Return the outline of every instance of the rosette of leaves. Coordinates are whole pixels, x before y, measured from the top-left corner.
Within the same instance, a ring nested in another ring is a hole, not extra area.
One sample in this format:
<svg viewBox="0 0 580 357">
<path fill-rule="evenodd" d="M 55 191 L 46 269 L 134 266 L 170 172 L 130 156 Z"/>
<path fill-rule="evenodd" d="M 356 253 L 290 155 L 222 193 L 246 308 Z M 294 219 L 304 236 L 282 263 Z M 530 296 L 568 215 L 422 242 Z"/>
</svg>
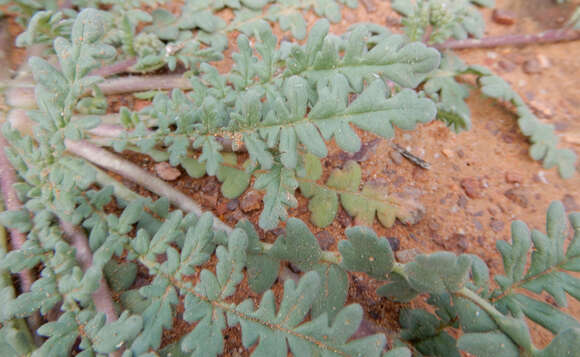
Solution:
<svg viewBox="0 0 580 357">
<path fill-rule="evenodd" d="M 569 221 L 573 229 L 572 241 L 566 243 L 569 230 L 563 205 L 557 201 L 550 205 L 547 216 L 546 234 L 536 231 L 530 232 L 523 222 L 517 221 L 512 223 L 512 244 L 502 241 L 498 242 L 497 247 L 503 258 L 504 275 L 494 276 L 499 288 L 491 291 L 488 266 L 479 258 L 468 254 L 457 256 L 449 252 L 439 252 L 428 255 L 419 255 L 414 261 L 404 264 L 396 263 L 387 240 L 376 237 L 373 232 L 365 228 L 352 228 L 356 232 L 347 233 L 349 239 L 340 243 L 339 248 L 343 258 L 342 264 L 346 270 L 363 272 L 378 280 L 389 280 L 387 284 L 377 289 L 377 294 L 399 301 L 409 301 L 421 294 L 429 294 L 427 302 L 435 307 L 436 315 L 420 309 L 407 311 L 401 315 L 401 339 L 411 342 L 420 354 L 438 356 L 460 356 L 460 350 L 479 356 L 554 356 L 575 355 L 580 347 L 580 321 L 556 308 L 566 306 L 566 293 L 579 301 L 578 287 L 580 280 L 570 273 L 579 271 L 580 253 L 580 213 L 569 214 Z M 554 333 L 555 337 L 548 346 L 540 350 L 533 345 L 525 317 Z M 550 305 L 536 296 L 544 291 L 554 298 L 557 306 Z M 447 333 L 446 328 L 461 328 L 463 334 L 457 341 Z M 531 249 L 531 264 L 526 266 Z"/>
<path fill-rule="evenodd" d="M 432 102 L 407 88 L 393 94 L 378 75 L 390 79 L 405 87 L 417 85 L 438 64 L 439 56 L 436 51 L 418 43 L 406 44 L 401 36 L 383 36 L 370 50 L 364 45 L 367 29 L 360 28 L 349 35 L 343 55 L 328 34 L 328 22 L 320 21 L 313 28 L 305 46 L 293 45 L 284 61 L 276 48 L 276 40 L 270 31 L 262 32 L 256 50 L 260 57 L 255 54 L 246 36 L 238 36 L 239 53 L 232 55 L 235 62 L 232 73 L 225 76 L 209 65 L 202 65 L 203 76 L 192 80 L 193 93 L 188 96 L 174 89 L 171 98 L 164 94 L 157 95 L 151 106 L 139 113 L 147 117 L 147 121 L 130 121 L 126 115 L 123 123 L 135 129 L 112 143 L 116 150 L 138 146 L 139 150 L 146 153 L 156 147 L 165 146 L 170 155 L 170 164 L 190 166 L 203 164 L 208 175 L 216 175 L 224 160 L 222 143 L 217 137 L 229 138 L 234 142 L 234 147 L 242 145 L 250 155 L 244 171 L 256 174 L 255 188 L 265 190 L 264 203 L 265 208 L 260 217 L 260 226 L 265 229 L 276 228 L 280 219 L 286 219 L 286 207 L 293 207 L 296 203 L 294 192 L 298 186 L 297 174 L 304 166 L 304 152 L 324 158 L 327 154 L 326 141 L 334 139 L 340 148 L 350 152 L 357 152 L 362 145 L 351 124 L 386 138 L 394 136 L 393 125 L 405 129 L 413 129 L 417 123 L 430 121 L 435 115 L 435 108 Z M 197 164 L 191 162 L 192 148 L 201 150 Z M 366 222 L 372 221 L 372 215 L 365 214 Z M 220 180 L 225 180 L 224 171 Z M 354 101 L 349 99 L 355 93 Z"/>
<path fill-rule="evenodd" d="M 422 41 L 428 43 L 440 43 L 452 37 L 459 39 L 465 39 L 469 36 L 479 38 L 484 34 L 485 22 L 477 6 L 494 7 L 494 0 L 392 0 L 392 8 L 404 16 L 402 21 L 405 33 L 411 41 Z"/>
</svg>

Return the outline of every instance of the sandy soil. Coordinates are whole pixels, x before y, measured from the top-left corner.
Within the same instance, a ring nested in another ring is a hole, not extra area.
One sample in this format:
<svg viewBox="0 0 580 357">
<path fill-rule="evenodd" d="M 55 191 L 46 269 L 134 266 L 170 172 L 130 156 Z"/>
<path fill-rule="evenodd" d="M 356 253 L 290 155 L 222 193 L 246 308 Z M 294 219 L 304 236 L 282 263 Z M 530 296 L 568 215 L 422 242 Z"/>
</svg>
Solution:
<svg viewBox="0 0 580 357">
<path fill-rule="evenodd" d="M 545 213 L 551 201 L 562 200 L 568 211 L 580 210 L 580 173 L 567 180 L 560 179 L 556 170 L 546 170 L 528 156 L 529 143 L 519 132 L 513 112 L 501 103 L 485 98 L 478 90 L 473 90 L 468 102 L 472 115 L 473 129 L 457 135 L 437 121 L 421 126 L 416 130 L 406 132 L 398 131 L 392 142 L 399 144 L 430 163 L 432 169 L 424 170 L 407 161 L 394 160 L 390 143 L 362 133 L 363 141 L 375 143 L 362 163 L 364 181 L 383 181 L 391 192 L 400 192 L 419 199 L 426 209 L 424 218 L 416 225 L 408 226 L 399 223 L 388 229 L 375 222 L 374 228 L 380 236 L 396 238 L 400 244 L 399 251 L 414 249 L 424 253 L 442 250 L 479 255 L 488 263 L 493 273 L 502 273 L 501 258 L 495 249 L 496 240 L 510 240 L 510 221 L 522 220 L 532 228 L 545 231 Z M 562 140 L 561 146 L 572 148 L 580 157 L 580 87 L 577 82 L 580 71 L 580 44 L 572 42 L 519 48 L 475 49 L 457 51 L 458 55 L 469 64 L 485 65 L 508 81 L 536 112 L 540 119 L 554 125 Z M 496 0 L 496 7 L 512 11 L 518 20 L 510 26 L 493 23 L 491 10 L 482 10 L 487 24 L 486 36 L 515 33 L 533 33 L 560 26 L 580 1 L 574 1 L 558 6 L 549 0 Z M 377 284 L 361 276 L 351 275 L 349 302 L 361 303 L 366 313 L 365 332 L 379 331 L 391 336 L 398 330 L 398 312 L 407 306 L 390 302 L 374 293 Z M 176 187 L 189 194 L 230 224 L 245 217 L 256 223 L 260 210 L 249 213 L 242 212 L 237 203 L 231 203 L 219 194 L 219 184 L 215 178 L 192 179 L 183 174 L 175 183 Z M 341 33 L 351 24 L 364 21 L 389 26 L 396 32 L 401 32 L 398 22 L 399 16 L 390 9 L 390 1 L 374 0 L 375 11 L 369 12 L 363 5 L 354 10 L 343 9 L 343 22 L 332 26 L 332 32 Z M 330 249 L 336 249 L 337 240 L 344 239 L 344 229 L 353 223 L 345 212 L 340 212 L 337 218 L 326 230 L 336 238 Z M 226 356 L 244 356 L 248 353 L 241 348 L 240 335 L 238 329 L 227 329 Z M 182 321 L 177 316 L 174 330 L 164 332 L 164 343 L 174 342 L 193 328 Z M 346 158 L 332 142 L 330 155 L 325 161 L 326 170 L 343 165 Z M 533 337 L 537 346 L 545 346 L 552 338 L 550 333 L 533 324 Z M 289 213 L 309 222 L 307 201 L 299 195 L 300 206 Z M 478 183 L 479 198 L 470 198 L 462 185 L 466 180 Z M 139 105 L 132 97 L 111 98 L 111 107 Z M 128 158 L 153 171 L 153 163 L 141 155 L 125 154 Z M 248 297 L 257 298 L 244 283 L 234 300 L 240 301 Z M 525 73 L 526 61 L 536 60 L 543 65 L 537 73 Z M 580 319 L 580 304 L 569 298 L 568 312 Z M 265 240 L 274 241 L 277 232 L 262 233 Z M 20 51 L 13 51 L 10 56 L 15 64 L 21 57 Z M 219 67 L 223 72 L 232 64 L 226 59 Z M 310 25 L 317 19 L 312 13 L 307 16 Z M 123 181 L 131 188 L 147 193 L 130 183 Z M 554 303 L 547 295 L 541 298 Z M 418 301 L 412 304 L 422 306 L 424 302 Z M 281 286 L 278 282 L 274 290 L 279 291 Z M 323 230 L 310 226 L 317 233 Z"/>
</svg>

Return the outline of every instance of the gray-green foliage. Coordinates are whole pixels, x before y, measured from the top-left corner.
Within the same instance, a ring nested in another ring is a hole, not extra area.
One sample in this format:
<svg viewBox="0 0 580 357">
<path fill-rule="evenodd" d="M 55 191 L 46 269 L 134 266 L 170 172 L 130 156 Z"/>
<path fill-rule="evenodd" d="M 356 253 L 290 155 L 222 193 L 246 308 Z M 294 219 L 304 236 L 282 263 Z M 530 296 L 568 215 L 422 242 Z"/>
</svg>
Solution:
<svg viewBox="0 0 580 357">
<path fill-rule="evenodd" d="M 571 213 L 568 218 L 574 232 L 571 241 L 567 243 L 569 229 L 563 205 L 554 201 L 548 210 L 546 228 L 547 234 L 537 231 L 530 232 L 522 221 L 512 222 L 512 244 L 499 240 L 497 246 L 503 258 L 504 275 L 494 276 L 499 288 L 490 290 L 489 269 L 480 258 L 467 254 L 457 256 L 449 252 L 439 252 L 428 255 L 421 255 L 407 264 L 394 263 L 388 242 L 368 232 L 350 236 L 348 241 L 341 242 L 339 248 L 343 256 L 343 263 L 348 270 L 360 271 L 389 282 L 376 290 L 378 294 L 399 301 L 409 301 L 420 294 L 429 294 L 427 302 L 435 308 L 436 315 L 417 309 L 404 312 L 401 316 L 401 339 L 410 341 L 421 354 L 437 356 L 460 356 L 459 351 L 463 350 L 478 356 L 532 356 L 576 355 L 580 333 L 580 324 L 576 318 L 565 313 L 554 306 L 523 292 L 527 290 L 539 295 L 544 291 L 551 295 L 559 307 L 566 306 L 566 293 L 580 301 L 578 290 L 580 280 L 569 273 L 579 271 L 580 251 L 580 213 Z M 551 344 L 540 351 L 534 346 L 524 316 L 552 332 L 555 336 Z M 449 327 L 460 328 L 464 333 L 457 341 L 445 330 Z M 531 264 L 526 265 L 531 251 Z"/>
<path fill-rule="evenodd" d="M 195 70 L 200 63 L 222 59 L 222 53 L 228 45 L 227 34 L 235 30 L 251 36 L 264 29 L 269 27 L 268 22 L 278 22 L 283 31 L 290 31 L 295 38 L 302 39 L 306 36 L 306 24 L 304 13 L 311 10 L 335 23 L 341 21 L 341 8 L 345 5 L 353 9 L 359 2 L 355 0 L 289 0 L 274 2 L 270 0 L 187 0 L 179 13 L 175 14 L 162 7 L 164 0 L 79 0 L 71 2 L 80 9 L 108 6 L 105 41 L 119 49 L 118 58 L 137 58 L 136 64 L 131 69 L 138 72 L 149 72 L 167 65 L 173 71 L 178 64 Z M 27 0 L 17 2 L 16 8 L 21 15 L 19 19 L 28 28 L 19 38 L 17 44 L 21 46 L 29 46 L 36 43 L 51 43 L 56 37 L 70 35 L 70 26 L 78 13 L 71 9 L 58 10 L 55 1 L 41 2 Z M 227 24 L 217 13 L 227 8 L 234 11 L 234 18 Z M 155 8 L 150 14 L 142 9 L 144 5 Z"/>
<path fill-rule="evenodd" d="M 304 158 L 305 174 L 298 179 L 302 195 L 310 199 L 308 207 L 311 212 L 311 222 L 318 227 L 325 227 L 332 223 L 338 211 L 339 200 L 347 213 L 355 219 L 355 223 L 370 226 L 372 226 L 376 215 L 379 222 L 386 227 L 391 227 L 397 218 L 404 223 L 415 223 L 417 216 L 421 214 L 423 208 L 419 203 L 404 202 L 394 197 L 390 197 L 384 184 L 372 183 L 366 183 L 360 191 L 362 171 L 359 165 L 354 161 L 347 161 L 342 169 L 334 169 L 325 184 L 319 184 L 318 182 L 322 175 L 323 169 L 319 158 L 312 154 L 308 154 Z M 418 106 L 414 108 L 418 113 L 427 110 L 432 110 L 432 105 L 425 99 L 423 103 L 430 107 L 425 109 Z"/>
<path fill-rule="evenodd" d="M 361 149 L 361 141 L 351 125 L 387 138 L 394 136 L 393 126 L 412 130 L 417 123 L 430 121 L 436 113 L 432 102 L 407 88 L 392 92 L 385 84 L 384 79 L 392 80 L 402 87 L 415 87 L 439 64 L 439 54 L 419 43 L 406 44 L 401 36 L 383 36 L 370 49 L 364 44 L 368 31 L 362 27 L 352 32 L 344 42 L 344 55 L 328 33 L 328 22 L 320 21 L 313 27 L 305 46 L 292 45 L 285 56 L 276 50 L 276 39 L 269 30 L 261 32 L 254 52 L 246 36 L 238 36 L 239 53 L 233 54 L 234 68 L 230 74 L 222 75 L 213 67 L 206 64 L 201 65 L 202 76 L 191 78 L 194 91 L 189 95 L 175 89 L 170 96 L 161 93 L 155 97 L 151 106 L 141 111 L 137 117 L 125 113 L 121 121 L 134 130 L 111 143 L 117 151 L 136 146 L 145 153 L 157 146 L 165 146 L 172 165 L 181 164 L 195 176 L 203 175 L 203 168 L 210 175 L 216 175 L 227 186 L 221 190 L 232 198 L 242 193 L 250 179 L 234 167 L 237 162 L 230 157 L 227 162 L 222 152 L 223 146 L 215 136 L 231 138 L 235 147 L 243 145 L 250 156 L 244 170 L 257 176 L 253 187 L 266 191 L 260 225 L 264 229 L 274 229 L 287 215 L 286 208 L 296 206 L 294 194 L 304 170 L 308 171 L 305 152 L 324 158 L 328 152 L 325 141 L 334 139 L 339 147 L 352 153 Z M 385 200 L 375 205 L 382 223 L 391 226 L 398 212 Z M 359 212 L 353 200 L 343 195 L 343 205 L 363 222 L 372 224 L 374 212 Z M 195 163 L 191 160 L 192 149 L 201 149 L 201 154 Z M 364 189 L 361 197 L 369 196 L 371 191 Z M 235 179 L 227 181 L 227 175 L 236 175 Z M 351 191 L 358 192 L 358 184 Z M 139 115 L 148 119 L 139 121 Z M 156 126 L 154 132 L 147 127 Z"/>
<path fill-rule="evenodd" d="M 483 36 L 485 24 L 483 17 L 476 6 L 494 7 L 494 0 L 392 0 L 392 7 L 397 11 L 404 16 L 402 21 L 405 33 L 412 41 L 423 41 L 429 43 L 439 43 L 444 41 L 451 37 L 458 39 L 466 39 L 469 35 L 479 38 Z"/>
<path fill-rule="evenodd" d="M 568 272 L 580 272 L 580 214 L 570 214 L 574 237 L 567 243 L 568 228 L 562 204 L 554 202 L 548 211 L 547 234 L 529 231 L 521 221 L 512 224 L 512 244 L 499 242 L 505 275 L 494 277 L 500 288 L 491 291 L 488 265 L 474 255 L 437 252 L 403 264 L 396 262 L 388 241 L 366 227 L 349 227 L 337 253 L 324 251 L 304 222 L 289 217 L 284 231 L 273 244 L 263 243 L 253 225 L 243 220 L 229 233 L 214 230 L 210 212 L 199 216 L 171 208 L 166 197 L 155 201 L 138 196 L 128 201 L 111 186 L 102 186 L 93 167 L 79 158 L 65 154 L 65 141 L 86 138 L 87 131 L 100 123 L 94 115 L 73 120 L 73 113 L 85 107 L 81 98 L 102 79 L 88 74 L 115 51 L 104 43 L 109 18 L 97 9 L 80 11 L 70 29 L 70 40 L 59 36 L 53 43 L 59 62 L 58 68 L 39 58 L 29 60 L 37 85 L 35 91 L 38 109 L 28 114 L 38 123 L 34 137 L 23 136 L 7 124 L 2 132 L 11 145 L 5 151 L 23 181 L 13 185 L 24 205 L 20 211 L 0 212 L 0 349 L 7 356 L 121 355 L 125 357 L 163 355 L 216 356 L 224 352 L 226 328 L 241 328 L 242 344 L 256 356 L 286 356 L 289 351 L 295 355 L 410 357 L 411 351 L 401 343 L 424 355 L 458 356 L 461 349 L 479 356 L 563 356 L 579 351 L 580 331 L 579 321 L 553 306 L 520 292 L 549 293 L 560 307 L 566 305 L 567 293 L 578 300 L 580 281 Z M 360 169 L 353 161 L 332 173 L 325 184 L 320 183 L 320 158 L 327 155 L 326 141 L 334 138 L 339 148 L 357 152 L 361 143 L 350 124 L 384 137 L 393 136 L 393 124 L 407 130 L 434 117 L 435 104 L 410 89 L 425 80 L 439 64 L 439 53 L 420 44 L 407 44 L 402 37 L 360 26 L 344 40 L 328 36 L 328 23 L 316 23 L 305 46 L 291 45 L 276 51 L 277 41 L 270 31 L 260 31 L 255 47 L 242 34 L 233 72 L 223 75 L 207 64 L 201 64 L 201 76 L 192 78 L 193 93 L 177 91 L 156 96 L 151 106 L 139 114 L 121 110 L 121 122 L 133 131 L 110 144 L 119 150 L 126 148 L 157 154 L 159 158 L 181 166 L 192 176 L 217 175 L 225 197 L 238 197 L 256 176 L 254 187 L 266 191 L 260 225 L 271 229 L 287 216 L 286 207 L 295 205 L 294 192 L 298 186 L 305 195 L 320 196 L 337 206 L 339 198 L 344 208 L 361 223 L 371 224 L 376 216 L 386 226 L 401 214 L 376 196 L 385 192 L 367 183 L 359 193 Z M 384 353 L 386 338 L 382 333 L 353 339 L 364 315 L 358 304 L 347 305 L 348 272 L 361 272 L 386 284 L 377 289 L 377 294 L 405 302 L 425 293 L 437 315 L 421 310 L 407 310 L 400 316 L 402 329 L 393 350 Z M 478 74 L 485 94 L 512 101 L 525 116 L 520 103 L 492 74 L 471 66 L 469 70 Z M 107 318 L 94 297 L 105 278 L 119 298 L 115 305 L 118 319 Z M 87 235 L 92 258 L 91 265 L 77 256 L 78 239 L 63 232 L 62 221 L 78 225 Z M 541 351 L 533 346 L 524 316 L 556 334 L 551 344 Z M 272 291 L 281 265 L 289 262 L 305 273 L 298 281 L 285 280 L 280 297 Z M 8 274 L 35 268 L 40 272 L 30 290 L 18 294 Z M 22 319 L 38 313 L 48 319 L 35 333 L 47 338 L 37 347 Z M 189 328 L 177 342 L 162 347 L 163 331 L 172 330 L 178 315 Z M 247 148 L 249 159 L 240 165 L 237 155 L 223 152 L 219 135 Z M 7 251 L 3 226 L 26 234 L 23 247 Z M 313 5 L 317 13 L 335 17 L 334 2 L 317 1 L 313 3 L 287 2 L 298 9 Z M 434 98 L 453 84 L 432 82 L 426 93 Z M 233 1 L 215 5 L 262 7 L 263 1 Z M 245 284 L 261 297 L 242 301 Z M 457 342 L 445 329 L 460 328 L 464 332 Z M 208 18 L 189 19 L 203 29 Z M 113 201 L 119 210 L 116 215 L 106 207 Z M 392 91 L 385 84 L 385 79 L 396 83 Z M 199 157 L 193 158 L 192 149 L 202 149 Z M 313 218 L 326 212 L 313 208 Z M 84 1 L 79 5 L 90 6 L 101 2 Z M 323 224 L 335 216 L 331 214 L 321 218 Z M 531 265 L 525 267 L 532 246 Z M 137 274 L 149 277 L 137 282 Z"/>
</svg>

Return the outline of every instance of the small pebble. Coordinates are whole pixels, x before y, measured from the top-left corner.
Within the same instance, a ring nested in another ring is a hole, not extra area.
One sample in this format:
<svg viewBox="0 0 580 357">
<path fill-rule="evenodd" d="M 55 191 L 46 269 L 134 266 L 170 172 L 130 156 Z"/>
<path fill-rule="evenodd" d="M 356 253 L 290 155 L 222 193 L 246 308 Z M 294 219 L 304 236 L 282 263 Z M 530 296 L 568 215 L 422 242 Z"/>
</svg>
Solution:
<svg viewBox="0 0 580 357">
<path fill-rule="evenodd" d="M 529 201 L 528 203 L 527 193 L 523 190 L 520 188 L 513 188 L 504 192 L 504 196 L 521 207 L 523 208 L 527 208 Z"/>
<path fill-rule="evenodd" d="M 546 69 L 550 67 L 551 65 L 551 63 L 547 56 L 546 56 L 543 54 L 538 54 L 537 57 L 539 63 L 542 68 Z"/>
<path fill-rule="evenodd" d="M 523 178 L 519 173 L 511 171 L 507 171 L 505 175 L 505 179 L 507 183 L 516 184 L 514 183 L 520 184 L 523 182 Z"/>
<path fill-rule="evenodd" d="M 226 207 L 227 207 L 228 210 L 233 211 L 237 209 L 239 205 L 239 203 L 238 199 L 233 199 L 228 202 Z"/>
<path fill-rule="evenodd" d="M 453 155 L 453 151 L 449 149 L 443 149 L 442 151 L 443 155 L 447 157 L 447 158 L 451 158 L 455 155 Z"/>
<path fill-rule="evenodd" d="M 242 211 L 246 213 L 258 210 L 260 207 L 261 197 L 257 192 L 253 191 L 248 191 L 242 198 L 240 202 L 240 207 Z"/>
<path fill-rule="evenodd" d="M 329 250 L 333 245 L 335 241 L 335 239 L 333 235 L 327 231 L 325 230 L 324 230 L 316 234 L 316 237 L 322 250 Z"/>
<path fill-rule="evenodd" d="M 542 71 L 542 67 L 540 63 L 536 58 L 526 60 L 523 64 L 523 71 L 528 74 L 536 74 L 541 72 Z"/>
<path fill-rule="evenodd" d="M 483 191 L 482 193 L 483 188 L 480 182 L 477 178 L 473 177 L 468 177 L 470 178 L 465 178 L 461 180 L 461 185 L 468 197 L 473 199 L 482 198 L 483 196 Z"/>
<path fill-rule="evenodd" d="M 494 232 L 498 233 L 503 230 L 504 226 L 505 226 L 504 222 L 492 218 L 489 225 Z"/>
<path fill-rule="evenodd" d="M 495 22 L 499 24 L 506 25 L 511 25 L 515 24 L 516 20 L 515 14 L 507 10 L 499 9 L 494 9 L 493 13 L 492 14 L 492 20 Z"/>
<path fill-rule="evenodd" d="M 511 72 L 516 68 L 516 64 L 515 64 L 509 60 L 503 59 L 498 62 L 498 66 L 504 71 L 507 72 Z"/>
<path fill-rule="evenodd" d="M 158 176 L 162 179 L 166 181 L 173 181 L 177 179 L 181 174 L 181 173 L 178 168 L 173 167 L 167 162 L 160 162 L 155 165 L 154 168 Z"/>
<path fill-rule="evenodd" d="M 396 252 L 396 256 L 397 260 L 401 263 L 407 263 L 413 261 L 417 256 L 421 254 L 421 251 L 416 248 L 411 248 L 413 249 L 409 249 Z"/>
<path fill-rule="evenodd" d="M 400 246 L 400 241 L 398 238 L 394 237 L 388 237 L 387 239 L 391 248 L 394 252 L 397 252 L 399 250 Z"/>
<path fill-rule="evenodd" d="M 400 165 L 402 162 L 403 158 L 401 154 L 398 151 L 394 150 L 390 152 L 390 156 L 392 160 L 395 164 Z"/>
</svg>

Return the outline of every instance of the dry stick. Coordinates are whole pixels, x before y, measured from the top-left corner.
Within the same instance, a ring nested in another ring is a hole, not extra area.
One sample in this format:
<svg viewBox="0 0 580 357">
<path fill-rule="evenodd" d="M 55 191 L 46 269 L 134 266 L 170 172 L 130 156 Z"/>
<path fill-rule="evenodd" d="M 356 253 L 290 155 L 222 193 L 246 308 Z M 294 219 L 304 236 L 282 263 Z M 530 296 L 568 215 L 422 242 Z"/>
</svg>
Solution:
<svg viewBox="0 0 580 357">
<path fill-rule="evenodd" d="M 121 175 L 163 197 L 167 197 L 172 204 L 185 211 L 194 213 L 199 216 L 203 213 L 202 208 L 194 201 L 189 197 L 179 191 L 175 190 L 172 186 L 161 180 L 151 175 L 146 171 L 129 161 L 122 159 L 115 155 L 91 143 L 84 141 L 77 141 L 65 140 L 65 144 L 68 151 L 89 161 L 101 167 Z M 216 217 L 214 218 L 214 229 L 221 230 L 230 233 L 233 229 Z"/>
<path fill-rule="evenodd" d="M 80 264 L 83 271 L 89 270 L 93 263 L 93 258 L 91 250 L 88 244 L 88 240 L 85 233 L 79 228 L 61 219 L 60 225 L 72 246 L 75 248 L 76 252 L 75 257 Z M 102 312 L 105 314 L 109 323 L 116 321 L 118 318 L 115 311 L 111 292 L 104 277 L 101 277 L 99 288 L 92 294 L 97 311 Z"/>
<path fill-rule="evenodd" d="M 531 44 L 552 43 L 566 41 L 574 41 L 580 39 L 580 30 L 562 29 L 553 29 L 537 34 L 522 34 L 488 37 L 480 39 L 450 40 L 440 44 L 434 45 L 434 47 L 441 50 L 444 49 L 457 49 L 480 48 L 488 48 L 504 46 L 515 46 Z"/>
</svg>

